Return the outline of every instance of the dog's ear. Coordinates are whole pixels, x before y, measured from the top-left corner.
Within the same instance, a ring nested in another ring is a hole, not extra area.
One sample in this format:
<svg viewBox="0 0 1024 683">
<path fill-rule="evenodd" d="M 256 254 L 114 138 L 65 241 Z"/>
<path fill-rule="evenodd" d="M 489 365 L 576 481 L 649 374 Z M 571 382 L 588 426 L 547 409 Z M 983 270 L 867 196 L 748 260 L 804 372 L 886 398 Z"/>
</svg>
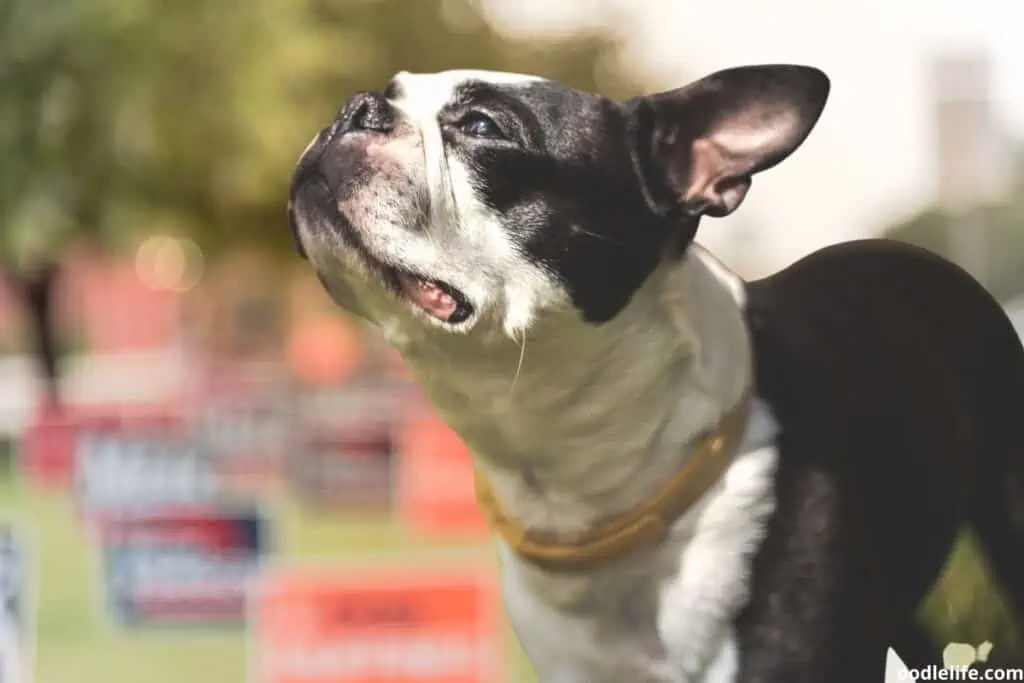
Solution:
<svg viewBox="0 0 1024 683">
<path fill-rule="evenodd" d="M 648 196 L 660 212 L 681 211 L 687 216 L 725 216 L 736 210 L 750 187 L 752 175 L 776 165 L 796 149 L 809 134 L 823 110 L 830 88 L 829 78 L 817 68 L 793 65 L 758 65 L 721 70 L 682 88 L 658 94 L 636 98 L 626 103 L 635 162 Z"/>
</svg>

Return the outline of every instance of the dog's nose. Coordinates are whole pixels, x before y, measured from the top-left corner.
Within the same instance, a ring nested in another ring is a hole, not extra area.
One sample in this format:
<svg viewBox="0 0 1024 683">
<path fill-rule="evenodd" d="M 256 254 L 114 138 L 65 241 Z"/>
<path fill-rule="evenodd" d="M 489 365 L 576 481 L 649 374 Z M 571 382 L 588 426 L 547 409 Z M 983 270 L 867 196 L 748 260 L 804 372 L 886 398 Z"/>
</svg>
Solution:
<svg viewBox="0 0 1024 683">
<path fill-rule="evenodd" d="M 382 133 L 388 133 L 393 130 L 395 121 L 395 113 L 392 107 L 381 94 L 369 92 L 361 92 L 353 96 L 342 109 L 333 125 L 329 135 L 331 138 L 353 131 L 368 131 Z"/>
</svg>

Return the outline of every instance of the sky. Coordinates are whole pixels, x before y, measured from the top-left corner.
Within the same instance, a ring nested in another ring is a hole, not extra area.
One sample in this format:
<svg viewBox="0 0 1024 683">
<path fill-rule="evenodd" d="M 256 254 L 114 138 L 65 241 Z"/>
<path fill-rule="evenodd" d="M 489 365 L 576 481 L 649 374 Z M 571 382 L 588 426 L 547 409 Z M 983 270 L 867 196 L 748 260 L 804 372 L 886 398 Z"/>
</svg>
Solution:
<svg viewBox="0 0 1024 683">
<path fill-rule="evenodd" d="M 932 112 L 930 108 L 929 59 L 944 52 L 986 52 L 993 63 L 993 106 L 998 122 L 1010 135 L 1024 137 L 1024 0 L 714 0 L 490 0 L 494 18 L 518 31 L 556 33 L 575 25 L 613 20 L 630 44 L 628 59 L 663 87 L 674 87 L 721 68 L 750 63 L 792 62 L 818 66 L 830 76 L 833 89 L 823 117 L 803 147 L 779 166 L 757 177 L 741 209 L 727 218 L 706 220 L 698 238 L 746 275 L 766 274 L 828 243 L 877 234 L 886 223 L 910 216 L 935 196 L 935 181 Z"/>
</svg>

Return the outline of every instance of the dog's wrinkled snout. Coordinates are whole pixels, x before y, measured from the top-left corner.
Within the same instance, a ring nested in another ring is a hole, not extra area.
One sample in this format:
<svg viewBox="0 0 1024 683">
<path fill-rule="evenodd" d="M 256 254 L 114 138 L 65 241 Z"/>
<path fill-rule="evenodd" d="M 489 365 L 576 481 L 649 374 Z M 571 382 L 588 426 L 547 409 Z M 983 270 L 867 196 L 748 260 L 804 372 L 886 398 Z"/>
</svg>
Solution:
<svg viewBox="0 0 1024 683">
<path fill-rule="evenodd" d="M 375 141 L 363 135 L 360 140 L 350 135 L 358 132 L 387 136 L 394 132 L 398 119 L 397 112 L 383 96 L 374 92 L 359 92 L 352 96 L 340 110 L 334 121 L 322 130 L 302 155 L 293 178 L 292 196 L 309 181 L 318 181 L 326 184 L 338 200 L 343 199 L 358 189 L 365 186 L 378 169 L 367 157 L 367 150 Z"/>
<path fill-rule="evenodd" d="M 390 103 L 380 93 L 368 92 L 360 92 L 353 96 L 342 109 L 337 119 L 329 131 L 329 137 L 333 139 L 337 136 L 356 131 L 374 132 L 385 134 L 393 132 L 395 123 L 395 112 Z"/>
</svg>

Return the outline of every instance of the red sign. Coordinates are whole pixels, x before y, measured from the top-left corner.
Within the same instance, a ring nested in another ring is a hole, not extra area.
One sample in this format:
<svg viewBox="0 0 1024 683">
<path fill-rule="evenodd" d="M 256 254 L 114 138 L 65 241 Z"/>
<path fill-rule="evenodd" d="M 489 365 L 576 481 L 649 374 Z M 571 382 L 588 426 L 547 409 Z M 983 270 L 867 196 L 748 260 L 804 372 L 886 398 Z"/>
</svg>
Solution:
<svg viewBox="0 0 1024 683">
<path fill-rule="evenodd" d="M 252 663 L 255 667 L 254 683 L 496 683 L 504 678 L 504 633 L 494 571 L 371 566 L 362 568 L 289 570 L 269 574 L 256 592 L 253 619 Z"/>
<path fill-rule="evenodd" d="M 480 537 L 488 535 L 487 526 L 477 505 L 471 456 L 462 441 L 435 413 L 425 410 L 413 413 L 400 430 L 397 457 L 397 509 L 406 525 L 417 532 L 431 535 Z"/>
</svg>

